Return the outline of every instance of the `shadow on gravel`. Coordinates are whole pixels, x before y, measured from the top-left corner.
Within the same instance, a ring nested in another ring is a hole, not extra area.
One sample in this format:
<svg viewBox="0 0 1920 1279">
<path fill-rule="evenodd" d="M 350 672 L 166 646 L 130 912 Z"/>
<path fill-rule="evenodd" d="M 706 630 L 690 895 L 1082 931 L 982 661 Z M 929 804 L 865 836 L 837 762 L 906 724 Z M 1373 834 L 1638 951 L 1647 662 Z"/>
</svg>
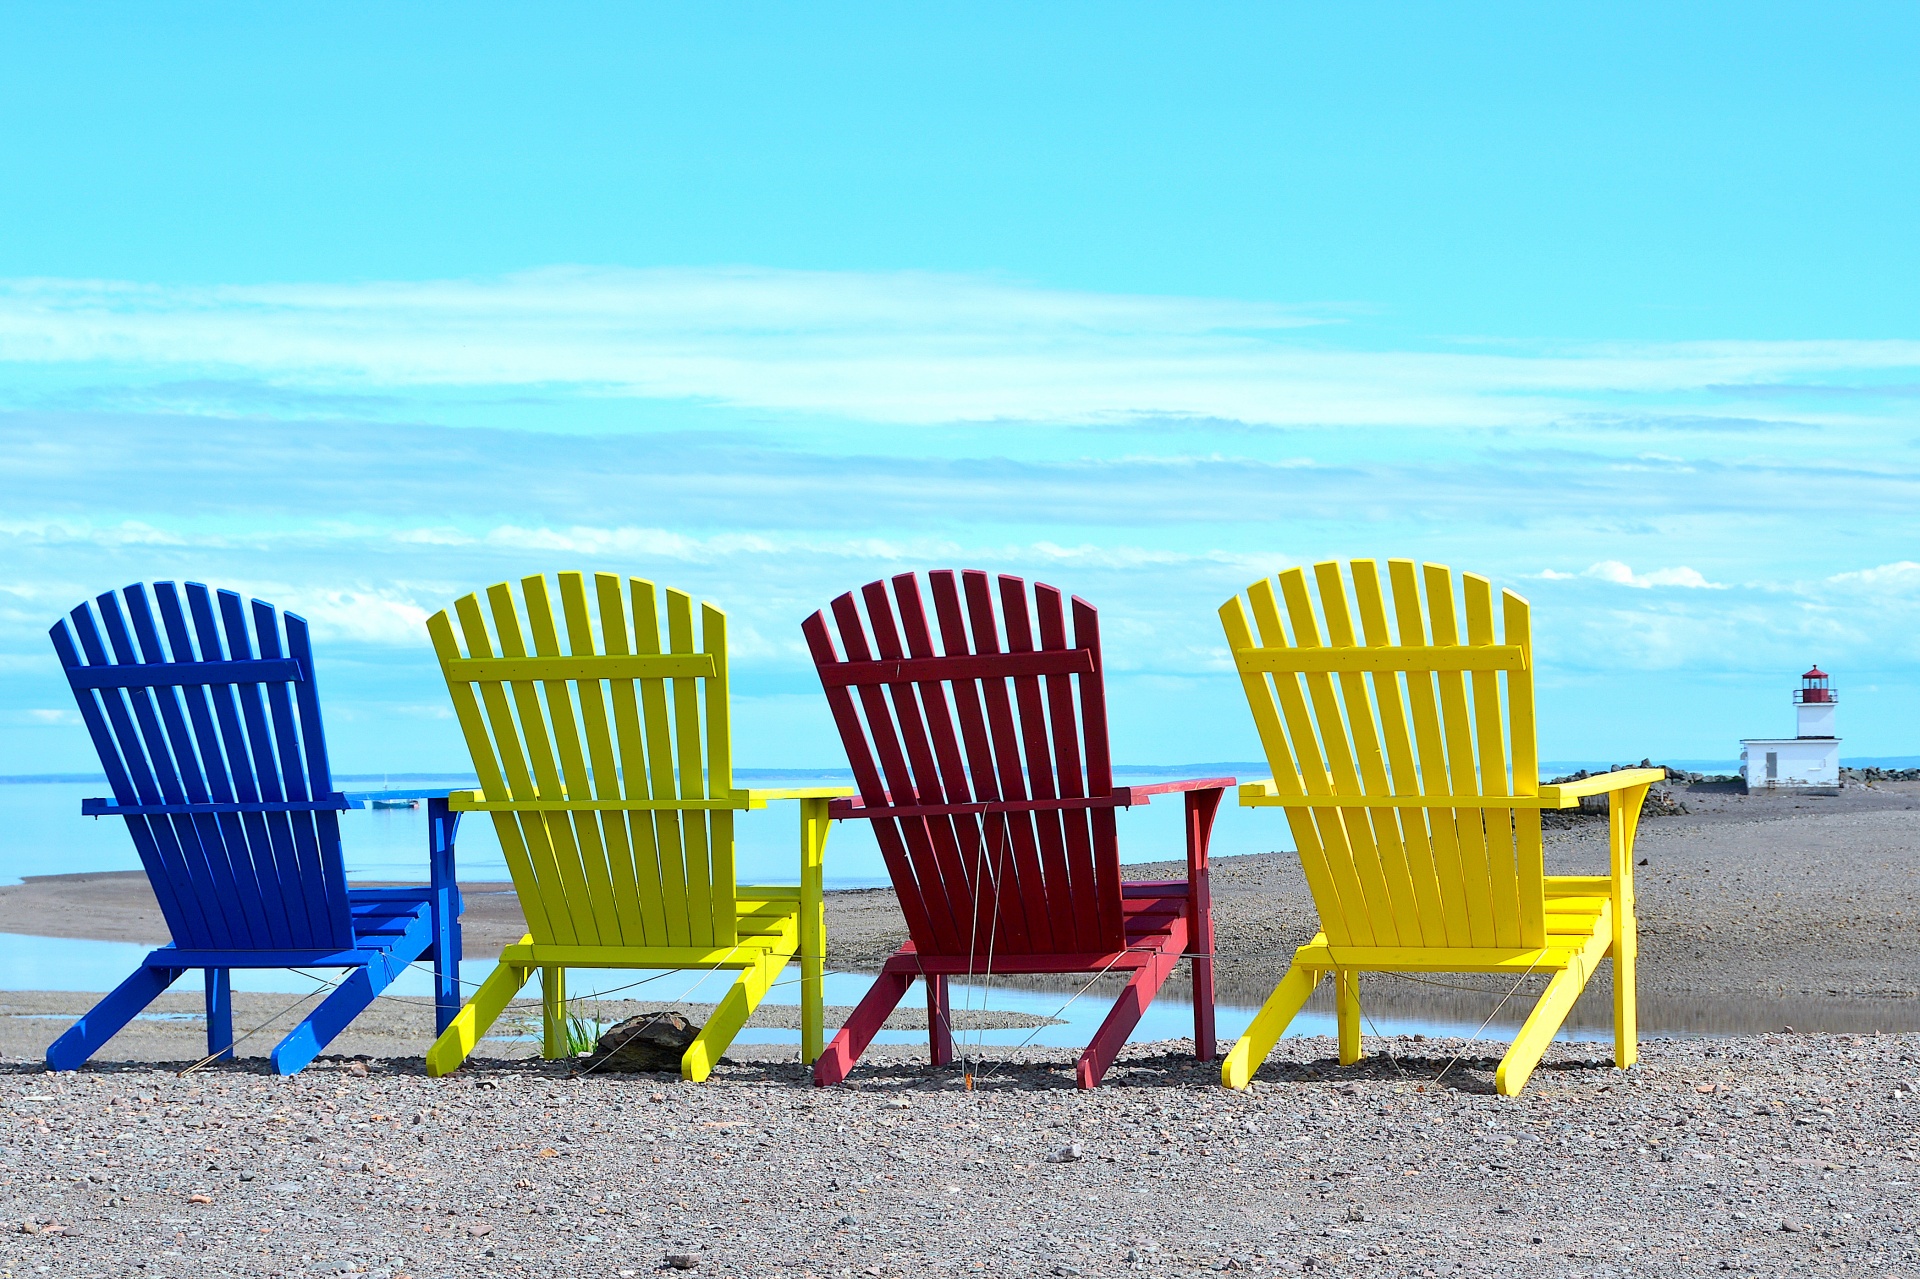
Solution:
<svg viewBox="0 0 1920 1279">
<path fill-rule="evenodd" d="M 1499 1056 L 1488 1054 L 1453 1055 L 1429 1049 L 1415 1055 L 1375 1052 L 1352 1066 L 1343 1066 L 1331 1055 L 1306 1061 L 1267 1061 L 1253 1077 L 1262 1086 L 1388 1084 L 1467 1095 L 1492 1095 Z M 615 1081 L 634 1084 L 679 1085 L 679 1076 L 671 1073 L 587 1071 L 574 1061 L 531 1059 L 473 1059 L 437 1083 L 449 1087 L 490 1087 L 502 1079 L 542 1078 L 558 1082 Z M 1100 1089 L 1220 1089 L 1218 1060 L 1203 1062 L 1179 1052 L 1121 1059 L 1107 1072 Z M 963 1062 L 933 1068 L 923 1061 L 863 1061 L 849 1079 L 827 1091 L 964 1091 L 968 1084 Z M 983 1059 L 972 1062 L 972 1090 L 979 1092 L 1077 1091 L 1073 1056 L 1048 1061 Z M 723 1060 L 712 1081 L 700 1087 L 754 1086 L 813 1091 L 810 1069 L 793 1061 Z M 425 1075 L 424 1057 L 369 1058 L 328 1056 L 315 1060 L 302 1075 L 337 1075 L 363 1064 L 368 1078 Z M 1542 1062 L 1536 1069 L 1531 1088 L 1549 1080 L 1568 1086 L 1609 1082 L 1615 1071 L 1609 1056 L 1586 1060 Z M 160 1070 L 180 1075 L 196 1062 L 94 1061 L 80 1068 L 84 1074 L 149 1076 Z M 273 1075 L 265 1056 L 207 1064 L 191 1071 L 191 1078 Z M 0 1078 L 49 1074 L 38 1061 L 0 1061 Z"/>
<path fill-rule="evenodd" d="M 1332 1056 L 1305 1062 L 1266 1062 L 1253 1077 L 1258 1084 L 1310 1084 L 1341 1085 L 1372 1083 L 1412 1086 L 1416 1091 L 1451 1092 L 1466 1095 L 1495 1095 L 1495 1076 L 1501 1057 L 1493 1055 L 1453 1055 L 1424 1052 L 1419 1055 L 1377 1053 L 1351 1066 L 1343 1066 Z M 1582 1061 L 1542 1062 L 1535 1070 L 1528 1087 L 1532 1088 L 1552 1076 L 1567 1084 L 1610 1081 L 1597 1079 L 1602 1072 L 1611 1077 L 1616 1072 L 1610 1057 Z"/>
</svg>

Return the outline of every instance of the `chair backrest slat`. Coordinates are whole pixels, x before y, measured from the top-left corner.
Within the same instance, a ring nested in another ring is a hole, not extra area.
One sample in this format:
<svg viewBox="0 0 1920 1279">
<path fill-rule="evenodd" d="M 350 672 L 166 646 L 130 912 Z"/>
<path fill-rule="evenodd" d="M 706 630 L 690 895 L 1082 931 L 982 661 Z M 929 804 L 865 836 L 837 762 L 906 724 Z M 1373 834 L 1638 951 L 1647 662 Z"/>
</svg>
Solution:
<svg viewBox="0 0 1920 1279">
<path fill-rule="evenodd" d="M 936 706 L 945 706 L 949 695 L 960 726 L 960 745 L 965 763 L 965 785 L 972 789 L 974 802 L 989 803 L 1002 798 L 980 681 L 963 674 L 974 669 L 967 664 L 967 656 L 975 651 L 968 633 L 961 581 L 950 569 L 928 574 L 944 656 L 954 660 L 955 679 L 931 681 L 923 693 Z M 1004 945 L 1010 952 L 1025 953 L 1034 949 L 1024 897 L 1012 887 L 1017 870 L 1004 867 L 1004 851 L 1014 845 L 1016 819 L 989 811 L 975 821 L 955 822 L 956 838 L 963 848 L 975 851 L 971 861 L 980 877 L 1007 885 L 1007 891 L 984 891 L 975 895 L 973 936 L 987 935 L 990 947 Z M 911 573 L 895 577 L 896 597 L 915 581 Z M 996 850 L 993 862 L 986 859 L 987 850 Z M 918 598 L 917 583 L 910 593 Z"/>
<path fill-rule="evenodd" d="M 53 627 L 52 638 L 113 793 L 111 811 L 123 816 L 177 945 L 230 950 L 347 949 L 355 945 L 336 816 L 346 801 L 333 790 L 319 711 L 310 642 L 304 620 L 255 600 L 251 633 L 238 595 L 220 591 L 218 603 L 227 625 L 223 643 L 206 586 L 188 582 L 184 609 L 174 583 L 104 593 Z M 236 811 L 265 800 L 301 811 Z"/>
<path fill-rule="evenodd" d="M 679 591 L 665 591 L 667 644 L 663 654 L 657 592 L 652 582 L 597 573 L 590 594 L 584 574 L 558 574 L 558 615 L 547 578 L 537 575 L 521 579 L 519 604 L 507 582 L 468 596 L 427 623 L 487 803 L 538 802 L 560 807 L 501 809 L 491 814 L 535 942 L 560 945 L 726 947 L 737 941 L 733 813 L 723 808 L 589 807 L 593 804 L 706 803 L 733 798 L 724 613 L 703 605 L 697 639 L 691 598 Z"/>
<path fill-rule="evenodd" d="M 914 683 L 897 677 L 882 688 L 871 684 L 863 686 L 861 697 L 890 700 L 893 718 L 880 738 L 882 759 L 896 760 L 909 780 L 904 791 L 896 787 L 894 794 L 911 793 L 924 805 L 946 802 L 947 783 L 934 757 L 934 720 L 945 718 L 944 697 L 935 693 L 941 709 L 923 711 L 927 688 L 940 689 L 937 680 Z M 903 830 L 909 845 L 922 855 L 922 865 L 930 865 L 941 886 L 941 898 L 949 902 L 975 900 L 972 876 L 980 870 L 977 856 L 971 866 L 964 853 L 958 823 L 935 821 L 911 824 Z M 862 589 L 877 655 L 882 661 L 901 662 L 908 656 L 903 644 L 904 626 L 896 618 L 883 583 L 875 581 Z M 956 944 L 978 927 L 979 911 L 965 916 L 935 915 L 936 931 L 943 931 Z M 902 612 L 917 612 L 919 594 L 916 582 Z M 896 743 L 890 729 L 897 724 L 900 739 Z"/>
<path fill-rule="evenodd" d="M 1074 637 L 1068 642 L 1061 593 L 1005 575 L 999 579 L 999 609 L 987 573 L 942 571 L 928 574 L 939 652 L 918 577 L 905 573 L 838 598 L 802 625 L 916 946 L 924 953 L 975 957 L 985 971 L 991 954 L 1104 953 L 1125 944 L 1112 807 L 1072 802 L 1112 796 L 1096 614 L 1084 601 L 1073 600 Z M 889 811 L 952 804 L 980 805 L 985 811 L 933 814 Z M 1032 799 L 1050 803 L 1041 812 L 1017 807 Z"/>
<path fill-rule="evenodd" d="M 1306 573 L 1296 568 L 1256 584 L 1221 608 L 1222 620 L 1280 795 L 1354 799 L 1352 806 L 1301 806 L 1286 811 L 1329 940 L 1338 946 L 1511 947 L 1544 945 L 1544 886 L 1537 809 L 1452 806 L 1449 799 L 1532 795 L 1538 790 L 1527 604 L 1511 591 L 1502 594 L 1501 638 L 1496 637 L 1491 583 L 1466 574 L 1458 594 L 1447 567 L 1390 560 L 1386 596 L 1373 561 L 1351 562 L 1351 599 L 1337 563 L 1315 565 L 1311 590 Z M 1425 797 L 1423 806 L 1369 806 L 1367 799 Z"/>
</svg>

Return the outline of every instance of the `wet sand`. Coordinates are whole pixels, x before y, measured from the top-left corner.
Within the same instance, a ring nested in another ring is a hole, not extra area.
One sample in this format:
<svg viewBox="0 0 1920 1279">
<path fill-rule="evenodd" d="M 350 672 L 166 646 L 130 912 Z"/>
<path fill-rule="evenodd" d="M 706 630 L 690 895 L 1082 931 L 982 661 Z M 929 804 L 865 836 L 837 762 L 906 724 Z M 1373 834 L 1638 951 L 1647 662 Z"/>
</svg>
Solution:
<svg viewBox="0 0 1920 1279">
<path fill-rule="evenodd" d="M 1920 782 L 1851 785 L 1837 797 L 1741 794 L 1675 787 L 1671 796 L 1691 811 L 1642 822 L 1636 871 L 1641 923 L 1640 1018 L 1648 1032 L 1760 1033 L 1791 1026 L 1804 1031 L 1920 1031 Z M 1293 853 L 1217 858 L 1214 870 L 1220 1000 L 1243 1005 L 1259 1003 L 1285 968 L 1292 950 L 1316 931 L 1315 912 Z M 160 944 L 167 933 L 143 875 L 124 873 L 38 877 L 0 890 L 0 931 Z M 904 928 L 890 890 L 863 890 L 828 894 L 829 966 L 839 970 L 871 970 L 904 939 Z M 1478 1023 L 1512 983 L 1450 976 L 1445 986 L 1383 976 L 1368 979 L 1363 998 L 1375 1013 Z M 524 926 L 510 885 L 464 884 L 466 953 L 482 958 L 520 937 Z M 1605 871 L 1606 819 L 1589 816 L 1547 834 L 1549 870 L 1558 873 Z M 1577 1026 L 1606 1026 L 1611 1018 L 1610 965 L 1603 965 L 1570 1021 Z M 1536 978 L 1515 993 L 1496 1024 L 1515 1022 L 1545 981 Z M 1129 875 L 1145 878 L 1183 873 L 1178 862 L 1128 867 Z M 1175 973 L 1168 989 L 1184 993 L 1185 973 Z"/>
</svg>

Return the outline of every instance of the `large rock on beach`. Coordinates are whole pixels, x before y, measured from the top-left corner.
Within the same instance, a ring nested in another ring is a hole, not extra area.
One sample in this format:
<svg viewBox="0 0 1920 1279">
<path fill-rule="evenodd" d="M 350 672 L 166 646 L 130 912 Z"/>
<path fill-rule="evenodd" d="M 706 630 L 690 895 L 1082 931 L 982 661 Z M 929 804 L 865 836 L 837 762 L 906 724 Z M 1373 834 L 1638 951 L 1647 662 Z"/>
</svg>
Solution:
<svg viewBox="0 0 1920 1279">
<path fill-rule="evenodd" d="M 630 1017 L 602 1033 L 589 1060 L 588 1069 L 622 1072 L 679 1072 L 682 1058 L 701 1029 L 678 1010 L 664 1010 Z"/>
</svg>

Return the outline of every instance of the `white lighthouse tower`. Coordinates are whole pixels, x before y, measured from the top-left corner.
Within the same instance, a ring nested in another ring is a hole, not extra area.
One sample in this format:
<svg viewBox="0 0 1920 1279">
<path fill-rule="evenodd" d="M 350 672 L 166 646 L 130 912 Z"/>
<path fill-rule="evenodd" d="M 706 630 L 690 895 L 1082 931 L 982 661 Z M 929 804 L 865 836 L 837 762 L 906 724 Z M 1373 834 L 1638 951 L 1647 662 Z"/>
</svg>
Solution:
<svg viewBox="0 0 1920 1279">
<path fill-rule="evenodd" d="M 1839 786 L 1839 739 L 1835 734 L 1837 691 L 1831 687 L 1830 677 L 1816 665 L 1804 673 L 1793 697 L 1797 720 L 1797 735 L 1793 738 L 1769 739 L 1743 739 L 1741 772 L 1750 790 L 1786 788 L 1809 789 L 1817 793 L 1837 793 Z"/>
</svg>

